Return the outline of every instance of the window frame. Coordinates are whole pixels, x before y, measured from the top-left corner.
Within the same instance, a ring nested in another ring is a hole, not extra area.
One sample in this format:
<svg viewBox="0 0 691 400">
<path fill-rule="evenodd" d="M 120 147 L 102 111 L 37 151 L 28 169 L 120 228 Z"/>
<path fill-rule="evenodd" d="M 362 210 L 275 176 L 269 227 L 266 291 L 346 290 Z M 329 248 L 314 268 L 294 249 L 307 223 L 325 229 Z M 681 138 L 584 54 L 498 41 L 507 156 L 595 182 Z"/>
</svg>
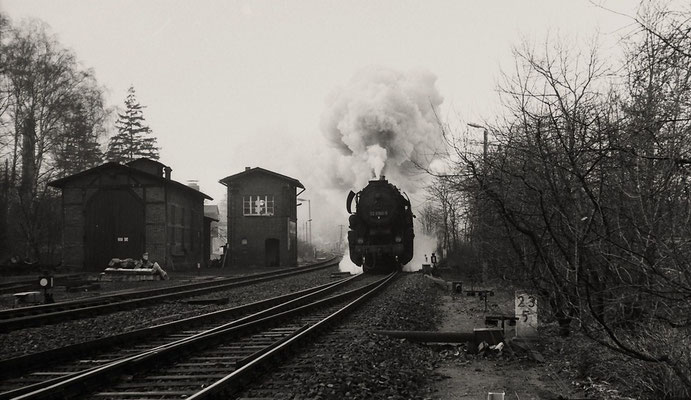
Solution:
<svg viewBox="0 0 691 400">
<path fill-rule="evenodd" d="M 263 195 L 243 195 L 243 216 L 258 217 L 271 217 L 275 215 L 275 196 L 272 194 L 267 194 Z M 264 205 L 263 209 L 265 209 L 264 213 L 257 212 L 255 203 L 262 200 L 264 201 Z"/>
</svg>

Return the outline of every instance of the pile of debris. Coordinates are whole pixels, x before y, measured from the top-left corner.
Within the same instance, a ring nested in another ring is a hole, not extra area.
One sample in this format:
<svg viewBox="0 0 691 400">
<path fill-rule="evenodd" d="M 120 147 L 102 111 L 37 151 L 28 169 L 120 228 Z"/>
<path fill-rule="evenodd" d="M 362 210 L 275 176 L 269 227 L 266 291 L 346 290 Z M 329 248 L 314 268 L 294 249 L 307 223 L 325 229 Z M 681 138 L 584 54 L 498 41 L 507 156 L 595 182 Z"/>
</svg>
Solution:
<svg viewBox="0 0 691 400">
<path fill-rule="evenodd" d="M 168 274 L 160 266 L 157 262 L 150 262 L 148 259 L 148 254 L 144 253 L 141 260 L 134 260 L 130 258 L 123 259 L 113 258 L 109 263 L 109 267 L 104 270 L 100 275 L 99 280 L 106 281 L 137 281 L 160 280 L 169 280 Z"/>
</svg>

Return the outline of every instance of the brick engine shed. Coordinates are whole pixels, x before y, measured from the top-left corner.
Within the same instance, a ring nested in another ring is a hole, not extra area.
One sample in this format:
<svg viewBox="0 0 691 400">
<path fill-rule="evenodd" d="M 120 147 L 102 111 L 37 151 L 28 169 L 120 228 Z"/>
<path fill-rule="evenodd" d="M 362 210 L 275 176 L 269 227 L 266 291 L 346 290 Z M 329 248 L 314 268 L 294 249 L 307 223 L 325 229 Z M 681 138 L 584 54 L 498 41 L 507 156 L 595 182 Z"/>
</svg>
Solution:
<svg viewBox="0 0 691 400">
<path fill-rule="evenodd" d="M 128 258 L 139 259 L 145 251 L 149 253 L 150 260 L 158 262 L 165 268 L 195 268 L 197 263 L 204 265 L 208 260 L 208 238 L 205 234 L 204 224 L 212 222 L 204 219 L 204 199 L 212 200 L 206 194 L 171 179 L 171 169 L 160 162 L 145 158 L 141 158 L 125 164 L 110 162 L 52 182 L 49 185 L 62 189 L 63 229 L 63 265 L 77 266 L 89 271 L 99 271 L 104 269 L 112 258 Z"/>
<path fill-rule="evenodd" d="M 229 264 L 233 267 L 265 266 L 270 267 L 290 267 L 297 266 L 297 192 L 297 188 L 305 189 L 303 185 L 296 179 L 258 167 L 252 168 L 247 167 L 243 172 L 225 178 L 219 181 L 227 187 L 227 205 L 229 257 Z"/>
</svg>

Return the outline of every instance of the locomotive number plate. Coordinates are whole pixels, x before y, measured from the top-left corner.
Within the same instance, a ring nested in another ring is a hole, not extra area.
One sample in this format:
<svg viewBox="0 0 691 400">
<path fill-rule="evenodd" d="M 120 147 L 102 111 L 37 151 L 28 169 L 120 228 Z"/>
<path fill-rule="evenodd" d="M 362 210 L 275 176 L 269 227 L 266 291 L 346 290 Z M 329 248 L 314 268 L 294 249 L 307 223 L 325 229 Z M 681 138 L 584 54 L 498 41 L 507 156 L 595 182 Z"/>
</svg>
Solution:
<svg viewBox="0 0 691 400">
<path fill-rule="evenodd" d="M 386 216 L 388 215 L 388 211 L 370 211 L 369 215 L 372 216 Z"/>
</svg>

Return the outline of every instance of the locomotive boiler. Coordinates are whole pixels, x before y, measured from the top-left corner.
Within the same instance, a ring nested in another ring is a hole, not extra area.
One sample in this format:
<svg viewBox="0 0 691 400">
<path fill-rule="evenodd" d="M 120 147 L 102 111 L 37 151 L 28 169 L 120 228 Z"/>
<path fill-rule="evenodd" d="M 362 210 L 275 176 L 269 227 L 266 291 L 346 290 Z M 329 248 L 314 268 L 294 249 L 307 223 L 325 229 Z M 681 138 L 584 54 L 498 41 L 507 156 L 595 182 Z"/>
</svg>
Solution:
<svg viewBox="0 0 691 400">
<path fill-rule="evenodd" d="M 383 176 L 378 180 L 373 180 L 363 189 L 359 193 L 349 192 L 346 203 L 346 209 L 350 215 L 349 220 L 348 242 L 351 261 L 358 266 L 362 266 L 364 272 L 384 273 L 398 270 L 412 259 L 414 234 L 413 227 L 413 215 L 409 198 L 403 194 L 397 187 L 390 183 Z M 353 200 L 355 201 L 355 212 L 351 211 Z"/>
</svg>

